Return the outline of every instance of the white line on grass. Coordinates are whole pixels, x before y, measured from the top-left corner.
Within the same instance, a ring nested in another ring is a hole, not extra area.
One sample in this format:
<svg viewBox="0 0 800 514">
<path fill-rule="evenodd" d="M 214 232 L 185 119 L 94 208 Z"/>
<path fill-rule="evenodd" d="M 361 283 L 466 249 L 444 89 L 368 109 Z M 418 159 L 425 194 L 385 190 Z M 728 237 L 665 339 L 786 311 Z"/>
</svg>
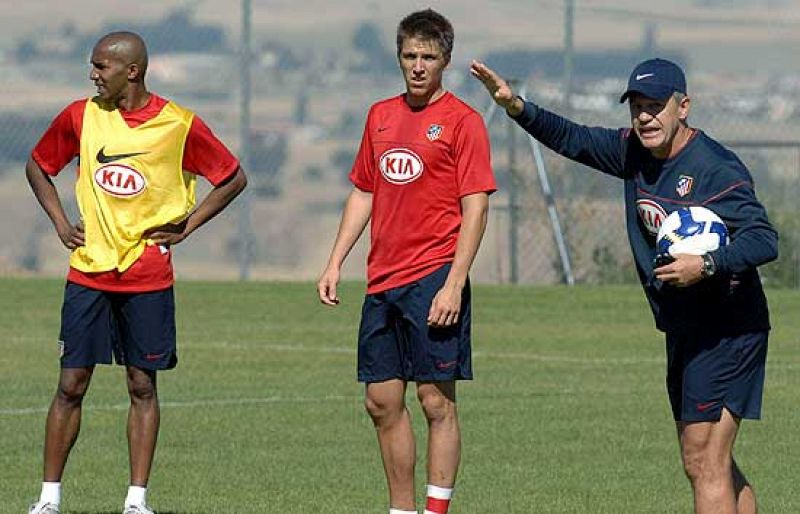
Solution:
<svg viewBox="0 0 800 514">
<path fill-rule="evenodd" d="M 500 352 L 472 351 L 473 357 L 491 359 L 504 359 L 603 366 L 652 364 L 661 366 L 666 365 L 665 357 L 580 357 L 564 355 L 551 355 L 528 352 Z M 195 349 L 226 349 L 248 351 L 260 350 L 290 352 L 341 354 L 356 355 L 356 349 L 352 347 L 312 346 L 300 344 L 280 344 L 253 342 L 242 343 L 223 341 L 219 342 L 192 342 L 184 345 L 188 350 Z M 782 358 L 777 361 L 768 363 L 768 369 L 783 370 L 793 370 L 800 369 L 800 362 Z"/>
<path fill-rule="evenodd" d="M 159 403 L 162 408 L 187 408 L 217 406 L 230 406 L 284 403 L 308 403 L 353 400 L 362 400 L 362 396 L 334 395 L 327 395 L 315 397 L 294 397 L 276 396 L 257 398 L 216 399 L 188 401 L 163 401 Z M 19 416 L 31 414 L 40 414 L 48 412 L 49 407 L 33 407 L 35 408 L 0 409 L 0 416 Z M 99 405 L 88 405 L 83 407 L 83 411 L 126 411 L 129 407 L 128 402 L 119 404 Z"/>
<path fill-rule="evenodd" d="M 523 360 L 532 361 L 596 365 L 645 364 L 664 364 L 663 359 L 649 358 L 590 358 L 521 353 L 485 352 L 473 352 L 473 356 L 478 358 Z M 218 406 L 245 405 L 296 402 L 310 403 L 317 402 L 353 400 L 361 400 L 361 396 L 333 395 L 316 397 L 295 397 L 275 396 L 258 398 L 214 399 L 181 402 L 177 401 L 160 402 L 163 408 L 184 408 Z M 220 348 L 252 351 L 255 348 L 272 351 L 329 353 L 334 354 L 355 354 L 355 349 L 340 347 L 315 347 L 298 344 L 246 344 L 226 342 L 216 343 L 195 343 L 188 345 L 192 348 Z M 0 417 L 9 416 L 21 416 L 31 414 L 40 414 L 48 412 L 48 407 L 32 407 L 34 408 L 0 409 Z M 88 406 L 84 407 L 84 411 L 114 411 L 127 410 L 129 406 L 126 402 L 121 404 Z M 768 369 L 798 369 L 798 365 L 792 362 L 769 363 Z"/>
<path fill-rule="evenodd" d="M 478 358 L 524 360 L 547 362 L 558 362 L 578 364 L 606 365 L 633 364 L 662 364 L 664 360 L 660 358 L 597 358 L 550 355 L 522 352 L 517 353 L 473 351 L 472 356 Z M 218 342 L 214 343 L 189 343 L 185 345 L 185 349 L 225 349 L 249 351 L 258 350 L 290 352 L 340 354 L 356 355 L 356 349 L 348 347 L 321 347 L 298 344 L 270 344 L 258 343 L 246 344 L 230 342 Z"/>
<path fill-rule="evenodd" d="M 504 359 L 560 363 L 594 365 L 602 366 L 651 364 L 652 365 L 665 365 L 665 358 L 635 357 L 580 357 L 564 355 L 552 355 L 524 352 L 497 352 L 473 351 L 473 358 Z M 196 349 L 223 349 L 249 351 L 262 350 L 270 351 L 287 352 L 318 353 L 356 355 L 356 349 L 352 347 L 312 346 L 301 344 L 286 344 L 264 343 L 254 341 L 245 343 L 225 341 L 205 342 L 198 342 L 194 340 L 179 345 L 184 351 Z M 781 370 L 791 370 L 800 369 L 800 363 L 792 360 L 780 359 L 782 360 L 768 363 L 768 369 Z M 13 341 L 39 341 L 39 338 L 15 337 Z"/>
</svg>

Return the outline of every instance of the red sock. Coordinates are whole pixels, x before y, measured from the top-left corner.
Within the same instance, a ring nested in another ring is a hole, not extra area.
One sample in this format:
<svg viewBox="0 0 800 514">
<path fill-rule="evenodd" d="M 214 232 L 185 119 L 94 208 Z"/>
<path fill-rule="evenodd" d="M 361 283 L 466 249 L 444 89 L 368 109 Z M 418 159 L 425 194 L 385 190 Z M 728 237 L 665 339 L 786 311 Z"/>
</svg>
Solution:
<svg viewBox="0 0 800 514">
<path fill-rule="evenodd" d="M 450 502 L 452 497 L 453 489 L 434 486 L 429 484 L 427 487 L 427 496 L 425 514 L 447 514 Z"/>
</svg>

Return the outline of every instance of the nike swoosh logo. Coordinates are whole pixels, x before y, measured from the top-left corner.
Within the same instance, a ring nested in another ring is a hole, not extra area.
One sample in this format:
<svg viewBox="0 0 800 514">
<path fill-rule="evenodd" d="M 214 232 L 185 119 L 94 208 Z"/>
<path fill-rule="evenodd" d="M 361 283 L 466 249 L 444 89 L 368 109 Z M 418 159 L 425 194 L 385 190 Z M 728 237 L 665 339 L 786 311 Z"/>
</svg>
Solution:
<svg viewBox="0 0 800 514">
<path fill-rule="evenodd" d="M 643 79 L 646 78 L 654 76 L 654 73 L 648 73 L 644 74 L 637 74 L 635 78 L 638 81 Z"/>
<path fill-rule="evenodd" d="M 379 127 L 377 130 L 378 133 L 382 132 L 386 130 L 388 130 L 389 127 Z"/>
<path fill-rule="evenodd" d="M 698 403 L 696 407 L 699 412 L 703 412 L 707 410 L 713 406 L 718 402 L 715 401 L 711 401 L 713 402 L 702 403 Z"/>
<path fill-rule="evenodd" d="M 97 152 L 96 159 L 99 163 L 104 164 L 110 163 L 119 160 L 148 153 L 149 152 L 140 152 L 106 155 L 104 152 L 104 146 Z"/>
</svg>

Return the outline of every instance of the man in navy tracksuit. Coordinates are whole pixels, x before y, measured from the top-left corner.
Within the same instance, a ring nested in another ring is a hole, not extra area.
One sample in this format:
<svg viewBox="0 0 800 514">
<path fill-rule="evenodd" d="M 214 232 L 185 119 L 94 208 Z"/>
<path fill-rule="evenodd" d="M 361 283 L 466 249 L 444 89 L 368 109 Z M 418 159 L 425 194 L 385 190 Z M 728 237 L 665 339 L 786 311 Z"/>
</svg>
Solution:
<svg viewBox="0 0 800 514">
<path fill-rule="evenodd" d="M 624 180 L 627 230 L 636 268 L 659 329 L 665 332 L 668 360 L 667 387 L 678 430 L 685 471 L 692 484 L 696 513 L 737 514 L 757 512 L 754 492 L 732 458 L 732 449 L 741 418 L 759 419 L 769 326 L 768 307 L 756 267 L 777 258 L 777 233 L 769 223 L 765 209 L 756 198 L 750 173 L 737 156 L 696 128 L 689 127 L 687 120 L 691 104 L 683 71 L 671 61 L 652 59 L 637 65 L 619 102 L 629 101 L 631 129 L 606 129 L 578 125 L 515 95 L 507 83 L 485 64 L 473 61 L 471 70 L 493 97 L 522 128 L 551 149 L 571 159 Z M 720 216 L 730 231 L 731 243 L 703 256 L 678 254 L 672 263 L 654 266 L 656 234 L 663 219 L 674 210 L 687 206 L 705 206 Z"/>
</svg>

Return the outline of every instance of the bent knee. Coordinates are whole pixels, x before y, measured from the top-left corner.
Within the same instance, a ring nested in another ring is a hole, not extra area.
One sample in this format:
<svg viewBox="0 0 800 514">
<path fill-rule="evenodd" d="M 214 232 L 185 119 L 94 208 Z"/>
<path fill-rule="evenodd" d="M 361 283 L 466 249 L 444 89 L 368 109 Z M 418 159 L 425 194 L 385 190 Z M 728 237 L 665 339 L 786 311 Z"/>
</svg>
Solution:
<svg viewBox="0 0 800 514">
<path fill-rule="evenodd" d="M 156 373 L 153 371 L 146 371 L 133 368 L 129 368 L 127 373 L 127 385 L 129 394 L 132 400 L 147 401 L 155 399 L 157 395 L 156 382 Z"/>
<path fill-rule="evenodd" d="M 455 403 L 443 395 L 439 394 L 427 394 L 418 396 L 423 411 L 427 419 L 432 422 L 452 420 L 456 418 L 456 408 Z"/>
<path fill-rule="evenodd" d="M 367 396 L 364 401 L 364 405 L 365 409 L 374 422 L 378 422 L 389 421 L 399 417 L 405 409 L 405 404 L 401 401 L 385 401 Z"/>
<path fill-rule="evenodd" d="M 700 449 L 698 448 L 682 449 L 682 456 L 684 471 L 687 477 L 692 481 L 707 481 L 730 480 L 732 469 L 730 456 L 712 451 L 708 447 Z"/>
<path fill-rule="evenodd" d="M 56 395 L 57 400 L 67 403 L 80 403 L 84 397 L 90 383 L 91 375 L 91 371 L 82 371 L 80 372 L 71 372 L 67 373 L 63 372 L 59 380 Z"/>
<path fill-rule="evenodd" d="M 86 393 L 87 388 L 84 386 L 80 386 L 72 384 L 68 384 L 64 385 L 59 385 L 56 395 L 56 399 L 62 403 L 73 404 L 81 403 Z"/>
<path fill-rule="evenodd" d="M 154 385 L 150 383 L 144 383 L 138 382 L 136 383 L 129 384 L 128 389 L 130 397 L 133 399 L 141 401 L 148 401 L 153 400 L 156 396 L 156 390 Z"/>
</svg>

